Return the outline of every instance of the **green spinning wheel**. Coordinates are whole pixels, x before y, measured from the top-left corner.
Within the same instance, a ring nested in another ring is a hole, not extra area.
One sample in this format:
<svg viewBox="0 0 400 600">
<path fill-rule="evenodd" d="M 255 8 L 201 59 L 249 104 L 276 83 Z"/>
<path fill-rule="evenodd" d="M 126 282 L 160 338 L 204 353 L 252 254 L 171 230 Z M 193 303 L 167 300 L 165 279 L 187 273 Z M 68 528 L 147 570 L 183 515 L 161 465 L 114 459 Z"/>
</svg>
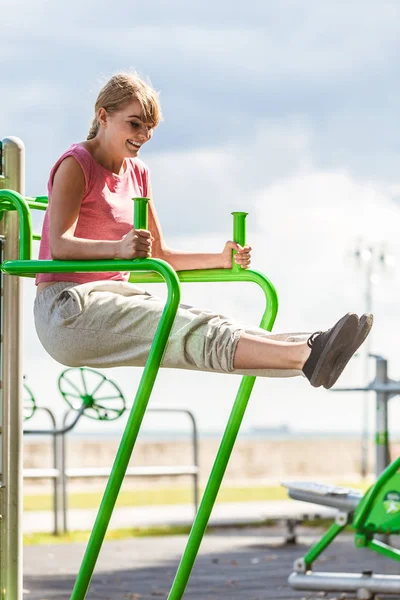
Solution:
<svg viewBox="0 0 400 600">
<path fill-rule="evenodd" d="M 92 419 L 107 421 L 111 421 L 120 417 L 124 412 L 126 408 L 125 399 L 119 387 L 111 380 L 106 377 L 101 373 L 93 369 L 82 367 L 73 367 L 63 371 L 58 380 L 58 388 L 61 394 L 70 407 L 75 411 L 79 411 L 84 403 L 85 407 L 83 414 Z"/>
<path fill-rule="evenodd" d="M 37 408 L 36 401 L 32 392 L 28 385 L 25 382 L 23 385 L 23 420 L 26 421 L 32 418 L 35 413 Z M 25 380 L 25 375 L 24 378 Z"/>
</svg>

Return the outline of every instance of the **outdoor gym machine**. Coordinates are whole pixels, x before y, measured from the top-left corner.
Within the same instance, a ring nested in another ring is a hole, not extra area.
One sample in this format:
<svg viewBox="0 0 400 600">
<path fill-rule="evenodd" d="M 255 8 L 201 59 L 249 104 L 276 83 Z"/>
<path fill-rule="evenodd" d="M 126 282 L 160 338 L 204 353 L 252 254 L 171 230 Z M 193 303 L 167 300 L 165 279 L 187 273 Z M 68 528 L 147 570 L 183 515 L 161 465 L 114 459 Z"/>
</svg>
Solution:
<svg viewBox="0 0 400 600">
<path fill-rule="evenodd" d="M 22 433 L 21 399 L 22 375 L 21 368 L 22 328 L 20 322 L 20 310 L 21 296 L 19 284 L 21 277 L 30 277 L 39 272 L 57 273 L 80 272 L 131 271 L 130 281 L 147 283 L 164 281 L 167 286 L 168 296 L 139 385 L 130 414 L 76 582 L 70 600 L 84 600 L 94 569 L 147 406 L 180 301 L 180 282 L 253 282 L 260 286 L 265 295 L 266 307 L 259 326 L 270 331 L 275 321 L 278 307 L 277 294 L 271 282 L 261 273 L 235 265 L 230 269 L 221 269 L 175 272 L 169 264 L 159 259 L 111 260 L 86 261 L 31 260 L 32 231 L 30 209 L 45 209 L 45 197 L 28 198 L 23 195 L 23 143 L 15 137 L 3 141 L 3 187 L 8 189 L 0 190 L 0 212 L 4 213 L 2 220 L 2 262 L 4 301 L 2 308 L 2 320 L 4 327 L 2 354 L 3 405 L 15 437 L 7 435 L 3 456 L 2 483 L 6 491 L 2 493 L 2 509 L 1 538 L 5 533 L 10 554 L 3 554 L 6 558 L 0 572 L 2 578 L 0 583 L 5 600 L 22 600 L 22 541 L 21 526 L 22 475 L 21 444 Z M 256 377 L 243 376 L 197 515 L 168 598 L 168 600 L 180 600 L 184 593 L 241 424 Z M 245 246 L 245 220 L 247 213 L 233 212 L 233 240 Z M 147 198 L 135 199 L 134 227 L 147 229 Z M 13 466 L 12 477 L 8 473 L 10 462 Z"/>
<path fill-rule="evenodd" d="M 67 468 L 66 434 L 73 430 L 82 417 L 102 422 L 115 421 L 131 409 L 126 403 L 122 390 L 113 380 L 96 370 L 83 367 L 66 368 L 58 377 L 58 390 L 69 407 L 62 419 L 62 426 L 58 428 L 54 414 L 49 408 L 37 404 L 31 389 L 24 382 L 24 397 L 23 401 L 24 423 L 34 417 L 39 411 L 47 413 L 52 423 L 52 428 L 42 429 L 24 428 L 24 436 L 52 436 L 52 468 L 29 468 L 23 470 L 24 479 L 51 479 L 53 483 L 53 514 L 54 520 L 53 535 L 59 535 L 58 518 L 59 504 L 62 508 L 63 526 L 64 533 L 68 532 L 67 481 L 71 478 L 85 478 L 108 477 L 111 469 L 107 466 L 99 467 Z M 194 516 L 197 512 L 199 500 L 199 458 L 197 424 L 193 412 L 186 408 L 162 404 L 158 406 L 153 405 L 147 408 L 147 414 L 161 413 L 165 415 L 183 414 L 190 422 L 193 464 L 137 466 L 128 468 L 125 477 L 156 477 L 165 476 L 172 477 L 191 476 L 193 483 L 193 496 Z"/>
<path fill-rule="evenodd" d="M 377 481 L 363 494 L 358 491 L 345 488 L 305 482 L 290 482 L 282 484 L 288 488 L 289 496 L 294 499 L 336 508 L 338 512 L 334 523 L 317 543 L 301 558 L 295 561 L 294 571 L 289 578 L 289 584 L 295 589 L 299 590 L 343 592 L 356 592 L 359 599 L 368 600 L 374 598 L 376 593 L 395 594 L 400 598 L 400 575 L 386 575 L 374 574 L 369 571 L 357 574 L 345 573 L 312 572 L 313 564 L 321 554 L 345 528 L 349 527 L 355 531 L 355 548 L 368 548 L 396 561 L 400 561 L 400 550 L 390 545 L 390 535 L 400 533 L 400 456 L 389 465 L 388 401 L 392 397 L 400 394 L 400 382 L 389 379 L 386 359 L 380 356 L 372 355 L 376 360 L 376 377 L 367 387 L 339 388 L 333 391 L 341 392 L 346 391 L 359 392 L 372 391 L 376 392 L 376 467 Z"/>
</svg>

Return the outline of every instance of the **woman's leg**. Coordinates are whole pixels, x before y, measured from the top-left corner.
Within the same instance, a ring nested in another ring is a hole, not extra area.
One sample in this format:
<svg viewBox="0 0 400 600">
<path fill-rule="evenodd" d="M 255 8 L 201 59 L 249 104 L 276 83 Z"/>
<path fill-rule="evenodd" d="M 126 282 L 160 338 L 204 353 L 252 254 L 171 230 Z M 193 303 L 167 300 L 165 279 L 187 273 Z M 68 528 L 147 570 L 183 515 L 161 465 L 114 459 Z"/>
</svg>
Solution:
<svg viewBox="0 0 400 600">
<path fill-rule="evenodd" d="M 234 368 L 241 369 L 261 367 L 266 364 L 277 369 L 300 369 L 314 387 L 322 385 L 328 389 L 332 387 L 353 355 L 357 351 L 368 335 L 373 323 L 373 316 L 365 313 L 360 319 L 353 313 L 348 313 L 326 332 L 317 332 L 301 341 L 301 334 L 294 334 L 291 338 L 281 341 L 244 334 L 240 337 L 234 358 Z"/>
<path fill-rule="evenodd" d="M 178 311 L 162 362 L 163 367 L 275 377 L 307 376 L 313 386 L 325 385 L 328 374 L 335 381 L 335 373 L 329 374 L 336 362 L 342 368 L 354 352 L 358 320 L 357 315 L 346 315 L 341 326 L 317 336 L 311 352 L 305 342 L 311 336 L 303 334 L 272 334 L 258 328 L 248 328 L 228 317 L 216 313 L 182 305 Z M 47 288 L 35 299 L 35 320 L 38 333 L 44 347 L 54 359 L 68 366 L 114 367 L 119 366 L 144 366 L 147 359 L 164 306 L 163 301 L 123 282 L 100 282 L 88 284 L 74 285 L 58 284 Z"/>
<path fill-rule="evenodd" d="M 304 365 L 310 355 L 311 350 L 306 341 L 297 342 L 279 341 L 269 338 L 242 333 L 238 341 L 234 357 L 234 368 L 239 370 L 248 369 L 279 369 L 302 370 Z"/>
<path fill-rule="evenodd" d="M 117 366 L 144 366 L 164 307 L 164 302 L 158 298 L 144 293 L 139 293 L 135 287 L 123 282 L 99 282 L 77 285 L 60 283 L 45 289 L 35 300 L 35 320 L 39 337 L 44 347 L 54 359 L 68 366 L 112 367 Z M 275 340 L 270 353 L 286 346 L 285 341 L 304 341 L 304 333 L 297 338 L 291 334 L 273 334 L 257 327 L 249 327 L 223 315 L 189 306 L 181 305 L 176 316 L 162 363 L 163 367 L 222 372 L 248 373 L 246 369 L 234 369 L 234 355 L 241 336 L 257 339 L 264 347 L 269 339 Z M 281 377 L 302 375 L 301 369 L 290 370 L 284 362 L 277 368 L 269 368 L 269 360 L 264 360 L 261 369 L 254 367 L 250 374 Z"/>
</svg>

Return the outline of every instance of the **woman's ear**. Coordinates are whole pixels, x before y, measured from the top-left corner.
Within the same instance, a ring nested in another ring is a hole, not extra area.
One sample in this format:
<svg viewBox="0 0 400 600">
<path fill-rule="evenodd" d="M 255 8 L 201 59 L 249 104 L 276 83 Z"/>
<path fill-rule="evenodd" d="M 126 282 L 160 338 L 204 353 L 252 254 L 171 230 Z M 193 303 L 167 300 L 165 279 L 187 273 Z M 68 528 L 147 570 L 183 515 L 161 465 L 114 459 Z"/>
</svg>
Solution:
<svg viewBox="0 0 400 600">
<path fill-rule="evenodd" d="M 98 116 L 98 122 L 101 127 L 105 127 L 107 124 L 107 119 L 108 115 L 106 110 L 102 107 L 98 110 L 97 118 Z"/>
</svg>

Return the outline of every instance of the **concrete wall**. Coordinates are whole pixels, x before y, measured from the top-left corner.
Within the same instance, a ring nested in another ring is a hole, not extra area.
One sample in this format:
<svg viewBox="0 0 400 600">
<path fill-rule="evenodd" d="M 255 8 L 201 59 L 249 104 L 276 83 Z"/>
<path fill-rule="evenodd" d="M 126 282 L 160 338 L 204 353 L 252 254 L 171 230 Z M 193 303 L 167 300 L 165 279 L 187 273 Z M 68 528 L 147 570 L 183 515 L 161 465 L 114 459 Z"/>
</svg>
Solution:
<svg viewBox="0 0 400 600">
<path fill-rule="evenodd" d="M 283 440 L 260 440 L 239 439 L 236 444 L 225 477 L 225 485 L 255 485 L 265 482 L 276 482 L 286 479 L 296 478 L 305 479 L 309 478 L 330 479 L 340 481 L 357 478 L 360 471 L 360 442 L 358 438 L 351 439 L 329 438 L 304 438 L 295 437 Z M 179 465 L 192 463 L 192 451 L 190 442 L 183 440 L 175 441 L 138 441 L 131 461 L 131 466 L 158 465 Z M 78 438 L 68 438 L 67 466 L 72 467 L 111 466 L 118 447 L 118 440 L 103 439 L 104 441 Z M 24 465 L 26 468 L 51 467 L 51 448 L 48 441 L 37 442 L 25 437 Z M 201 482 L 206 482 L 219 446 L 219 439 L 202 439 L 199 443 Z M 188 485 L 189 479 L 180 478 L 156 477 L 158 478 L 130 478 L 129 482 L 136 486 L 147 487 L 151 486 Z M 369 471 L 374 472 L 374 448 L 371 443 L 369 453 Z M 79 487 L 86 485 L 86 481 L 79 480 Z M 33 481 L 27 481 L 26 486 L 33 485 Z M 91 485 L 98 482 L 90 481 Z"/>
</svg>

